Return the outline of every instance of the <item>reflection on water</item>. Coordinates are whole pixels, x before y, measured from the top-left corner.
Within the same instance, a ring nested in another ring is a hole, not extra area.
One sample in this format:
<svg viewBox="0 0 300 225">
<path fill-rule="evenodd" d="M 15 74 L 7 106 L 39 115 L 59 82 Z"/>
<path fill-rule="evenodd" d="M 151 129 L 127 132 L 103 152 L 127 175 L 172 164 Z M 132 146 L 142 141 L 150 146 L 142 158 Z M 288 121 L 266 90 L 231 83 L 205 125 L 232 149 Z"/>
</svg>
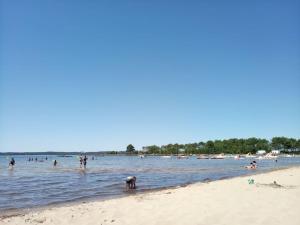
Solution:
<svg viewBox="0 0 300 225">
<path fill-rule="evenodd" d="M 150 157 L 140 158 L 133 156 L 111 156 L 99 157 L 94 160 L 88 160 L 87 169 L 80 169 L 77 156 L 65 158 L 52 156 L 48 156 L 48 160 L 42 162 L 28 161 L 28 157 L 24 156 L 20 156 L 14 157 L 16 161 L 16 166 L 12 169 L 8 169 L 8 161 L 7 157 L 0 156 L 0 211 L 11 209 L 27 208 L 88 198 L 91 199 L 126 195 L 124 181 L 127 176 L 134 175 L 137 177 L 137 192 L 152 189 L 182 185 L 199 181 L 214 180 L 229 177 L 237 176 L 277 168 L 295 165 L 300 165 L 300 158 L 279 158 L 277 163 L 273 160 L 259 160 L 257 171 L 245 170 L 244 166 L 249 164 L 252 159 L 234 160 L 235 159 L 213 160 L 199 160 L 194 157 L 188 159 L 180 160 L 173 158 Z M 57 167 L 53 167 L 53 161 L 55 158 L 58 162 Z M 36 156 L 40 159 L 45 158 L 45 156 Z"/>
</svg>

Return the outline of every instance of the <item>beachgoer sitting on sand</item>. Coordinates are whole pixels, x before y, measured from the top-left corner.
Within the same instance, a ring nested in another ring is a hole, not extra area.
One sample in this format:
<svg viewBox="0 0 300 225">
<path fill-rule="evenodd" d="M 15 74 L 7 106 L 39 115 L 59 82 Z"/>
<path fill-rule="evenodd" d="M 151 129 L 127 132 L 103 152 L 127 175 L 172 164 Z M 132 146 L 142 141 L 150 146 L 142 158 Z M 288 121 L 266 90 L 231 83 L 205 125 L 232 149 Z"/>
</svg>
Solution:
<svg viewBox="0 0 300 225">
<path fill-rule="evenodd" d="M 134 176 L 130 176 L 126 178 L 126 187 L 127 191 L 129 189 L 135 189 L 136 187 L 136 177 Z"/>
</svg>

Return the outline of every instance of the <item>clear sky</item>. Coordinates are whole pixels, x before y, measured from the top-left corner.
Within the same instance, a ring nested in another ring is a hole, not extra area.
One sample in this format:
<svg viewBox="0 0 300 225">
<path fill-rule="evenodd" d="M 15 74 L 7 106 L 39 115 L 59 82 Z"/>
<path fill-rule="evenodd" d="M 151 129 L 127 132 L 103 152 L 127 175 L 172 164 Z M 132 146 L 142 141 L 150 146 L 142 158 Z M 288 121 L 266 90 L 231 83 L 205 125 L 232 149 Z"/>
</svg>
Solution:
<svg viewBox="0 0 300 225">
<path fill-rule="evenodd" d="M 15 1 L 11 0 L 1 0 L 0 57 L 0 151 L 75 151 L 124 150 L 130 142 L 138 148 L 150 144 L 187 143 L 216 139 L 257 137 L 266 138 L 277 136 L 300 137 L 300 1 L 283 0 L 233 1 L 204 1 L 124 0 L 120 1 L 38 0 Z"/>
</svg>

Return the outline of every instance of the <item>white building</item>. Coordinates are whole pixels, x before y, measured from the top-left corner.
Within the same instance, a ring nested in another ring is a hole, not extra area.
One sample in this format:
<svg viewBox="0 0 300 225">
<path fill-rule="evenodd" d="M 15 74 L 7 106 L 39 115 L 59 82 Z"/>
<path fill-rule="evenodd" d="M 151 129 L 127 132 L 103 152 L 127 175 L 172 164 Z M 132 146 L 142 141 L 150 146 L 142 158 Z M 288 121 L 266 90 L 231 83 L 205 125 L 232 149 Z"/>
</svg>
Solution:
<svg viewBox="0 0 300 225">
<path fill-rule="evenodd" d="M 148 147 L 142 147 L 142 148 L 141 152 L 146 153 L 150 150 L 149 149 Z"/>
<path fill-rule="evenodd" d="M 280 154 L 280 150 L 273 150 L 270 152 L 274 155 L 279 155 Z"/>
<path fill-rule="evenodd" d="M 266 154 L 266 151 L 264 150 L 258 150 L 256 154 L 258 155 L 262 155 Z"/>
<path fill-rule="evenodd" d="M 180 153 L 184 153 L 185 151 L 185 149 L 181 148 L 179 150 Z"/>
</svg>

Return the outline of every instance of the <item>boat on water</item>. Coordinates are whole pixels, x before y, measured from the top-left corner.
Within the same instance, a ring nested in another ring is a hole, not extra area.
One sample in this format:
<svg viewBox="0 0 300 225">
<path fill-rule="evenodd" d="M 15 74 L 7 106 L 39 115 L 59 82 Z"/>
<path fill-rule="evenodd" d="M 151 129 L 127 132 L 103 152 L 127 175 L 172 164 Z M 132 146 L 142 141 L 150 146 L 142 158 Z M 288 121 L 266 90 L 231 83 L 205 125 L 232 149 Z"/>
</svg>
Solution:
<svg viewBox="0 0 300 225">
<path fill-rule="evenodd" d="M 277 159 L 278 157 L 278 156 L 271 153 L 269 153 L 263 156 L 259 156 L 257 159 L 261 160 L 266 159 Z"/>
<path fill-rule="evenodd" d="M 145 155 L 138 155 L 140 159 L 141 158 L 145 158 Z"/>
<path fill-rule="evenodd" d="M 210 158 L 211 159 L 224 159 L 225 157 L 226 156 L 222 153 L 220 154 Z"/>
<path fill-rule="evenodd" d="M 171 158 L 171 156 L 167 155 L 165 156 L 161 156 L 161 158 Z"/>
<path fill-rule="evenodd" d="M 265 156 L 263 157 L 266 159 L 276 159 L 279 157 L 276 155 L 274 155 L 270 153 L 269 153 Z"/>
<path fill-rule="evenodd" d="M 179 155 L 178 154 L 177 159 L 188 159 L 189 157 L 185 155 Z"/>
<path fill-rule="evenodd" d="M 240 155 L 235 155 L 234 158 L 235 160 L 246 159 Z"/>
<path fill-rule="evenodd" d="M 206 155 L 200 155 L 196 158 L 199 159 L 211 159 Z"/>
<path fill-rule="evenodd" d="M 253 156 L 250 152 L 246 154 L 245 157 L 248 158 L 252 158 L 256 157 L 254 154 Z"/>
</svg>

